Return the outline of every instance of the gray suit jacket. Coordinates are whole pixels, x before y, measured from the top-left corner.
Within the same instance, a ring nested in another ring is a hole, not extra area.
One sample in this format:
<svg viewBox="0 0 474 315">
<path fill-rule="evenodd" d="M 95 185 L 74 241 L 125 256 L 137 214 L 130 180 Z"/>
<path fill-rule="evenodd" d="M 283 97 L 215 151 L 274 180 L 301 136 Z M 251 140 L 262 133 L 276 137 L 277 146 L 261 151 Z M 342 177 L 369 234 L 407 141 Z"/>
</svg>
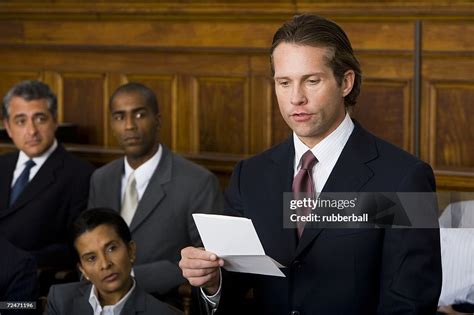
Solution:
<svg viewBox="0 0 474 315">
<path fill-rule="evenodd" d="M 48 295 L 48 301 L 47 308 L 44 315 L 93 315 L 93 309 L 89 302 L 89 299 L 92 286 L 89 282 L 77 282 L 52 286 Z M 133 315 L 137 314 L 144 315 L 175 315 L 183 313 L 156 299 L 147 293 L 137 285 L 129 298 L 126 302 L 122 310 L 121 314 L 126 315 Z"/>
<path fill-rule="evenodd" d="M 163 152 L 162 157 L 142 197 L 130 226 L 132 237 L 137 244 L 137 255 L 134 267 L 135 278 L 142 288 L 149 293 L 164 295 L 181 284 L 186 282 L 178 266 L 181 249 L 187 246 L 201 246 L 201 241 L 192 217 L 192 213 L 217 213 L 221 211 L 223 202 L 217 178 L 207 170 L 173 153 L 163 145 Z M 124 159 L 118 159 L 95 171 L 91 179 L 90 191 L 88 207 L 107 207 L 120 211 L 121 207 L 121 180 L 124 169 Z"/>
</svg>

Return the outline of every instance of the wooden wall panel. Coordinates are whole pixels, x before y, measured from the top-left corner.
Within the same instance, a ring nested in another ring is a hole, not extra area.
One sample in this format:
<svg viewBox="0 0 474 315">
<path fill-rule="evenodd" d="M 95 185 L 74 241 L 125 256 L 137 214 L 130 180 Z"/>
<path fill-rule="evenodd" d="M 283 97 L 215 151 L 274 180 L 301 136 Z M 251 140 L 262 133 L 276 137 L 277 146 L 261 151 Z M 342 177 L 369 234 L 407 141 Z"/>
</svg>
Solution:
<svg viewBox="0 0 474 315">
<path fill-rule="evenodd" d="M 366 80 L 356 105 L 352 110 L 351 116 L 361 123 L 364 127 L 372 132 L 376 135 L 408 151 L 411 149 L 412 127 L 410 99 L 410 82 L 382 81 L 378 81 Z"/>
<path fill-rule="evenodd" d="M 9 88 L 17 76 L 37 76 L 52 86 L 59 97 L 59 118 L 61 122 L 74 123 L 79 127 L 79 142 L 89 146 L 76 149 L 96 162 L 93 152 L 107 160 L 109 150 L 120 155 L 109 126 L 107 103 L 109 95 L 121 84 L 131 80 L 143 82 L 156 91 L 161 104 L 163 125 L 160 139 L 174 150 L 189 156 L 217 173 L 223 182 L 237 160 L 259 152 L 287 138 L 291 133 L 281 117 L 274 94 L 268 59 L 268 50 L 273 34 L 283 21 L 300 12 L 316 12 L 333 19 L 345 29 L 360 60 L 364 79 L 361 95 L 353 115 L 377 135 L 412 152 L 419 148 L 422 158 L 433 164 L 440 180 L 440 187 L 458 189 L 474 187 L 474 155 L 472 151 L 472 126 L 467 117 L 473 113 L 471 106 L 474 66 L 474 47 L 472 42 L 474 3 L 466 0 L 433 2 L 424 0 L 414 2 L 372 1 L 330 1 L 278 0 L 240 1 L 220 0 L 134 1 L 88 0 L 81 2 L 67 0 L 49 1 L 24 0 L 0 2 L 0 92 Z M 422 65 L 421 121 L 416 121 L 414 95 L 415 23 L 422 20 Z M 419 126 L 422 133 L 416 148 L 415 130 Z"/>
<path fill-rule="evenodd" d="M 220 78 L 212 77 L 201 77 L 197 79 L 198 85 L 198 105 L 197 109 L 198 127 L 196 131 L 199 133 L 199 153 L 217 153 L 246 154 L 248 150 L 249 139 L 248 100 L 248 82 L 246 78 L 234 78 L 224 77 Z"/>
<path fill-rule="evenodd" d="M 431 151 L 433 155 L 434 165 L 438 169 L 463 170 L 467 170 L 474 171 L 474 107 L 471 102 L 465 100 L 474 100 L 474 84 L 469 85 L 456 83 L 440 83 L 431 85 L 431 93 L 430 97 L 431 109 L 435 111 L 434 116 L 431 122 L 431 130 L 434 131 L 433 137 L 434 141 L 431 142 Z"/>
<path fill-rule="evenodd" d="M 64 121 L 78 125 L 78 143 L 97 145 L 105 145 L 106 140 L 104 127 L 107 116 L 107 109 L 104 92 L 105 82 L 106 78 L 104 74 L 92 73 L 61 73 L 63 89 Z"/>
</svg>

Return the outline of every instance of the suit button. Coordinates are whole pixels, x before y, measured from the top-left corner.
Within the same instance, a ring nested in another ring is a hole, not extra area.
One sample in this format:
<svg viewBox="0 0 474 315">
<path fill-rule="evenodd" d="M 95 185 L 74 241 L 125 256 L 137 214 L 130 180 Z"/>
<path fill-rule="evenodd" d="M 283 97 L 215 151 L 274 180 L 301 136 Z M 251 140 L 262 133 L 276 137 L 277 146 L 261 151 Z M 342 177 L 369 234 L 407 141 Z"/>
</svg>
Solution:
<svg viewBox="0 0 474 315">
<path fill-rule="evenodd" d="M 300 315 L 300 312 L 295 310 L 293 310 L 293 312 L 292 310 L 290 314 L 293 315 Z"/>
<path fill-rule="evenodd" d="M 301 262 L 299 260 L 295 260 L 292 264 L 293 267 L 297 269 L 301 268 Z"/>
</svg>

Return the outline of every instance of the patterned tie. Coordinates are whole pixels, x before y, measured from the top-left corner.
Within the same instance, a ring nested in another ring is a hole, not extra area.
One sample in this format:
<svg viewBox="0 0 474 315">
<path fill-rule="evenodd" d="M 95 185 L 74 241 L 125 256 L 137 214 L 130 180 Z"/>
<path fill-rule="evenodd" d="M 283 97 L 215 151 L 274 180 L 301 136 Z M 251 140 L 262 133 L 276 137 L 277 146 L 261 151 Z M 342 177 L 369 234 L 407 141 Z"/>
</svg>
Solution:
<svg viewBox="0 0 474 315">
<path fill-rule="evenodd" d="M 34 161 L 30 159 L 25 164 L 25 168 L 17 179 L 14 185 L 11 190 L 10 199 L 10 207 L 15 202 L 29 182 L 29 177 L 31 168 L 37 164 Z"/>
<path fill-rule="evenodd" d="M 133 171 L 129 176 L 126 187 L 124 197 L 122 202 L 121 215 L 124 219 L 126 223 L 130 226 L 132 220 L 137 208 L 138 202 L 138 195 L 136 187 L 136 182 Z"/>
<path fill-rule="evenodd" d="M 292 187 L 293 193 L 295 199 L 301 199 L 308 196 L 308 193 L 314 199 L 314 186 L 312 176 L 312 168 L 318 161 L 311 151 L 309 150 L 304 153 L 301 159 L 301 168 L 297 174 L 294 178 Z M 311 208 L 297 208 L 296 213 L 300 216 L 306 216 L 310 214 Z M 300 239 L 304 229 L 305 222 L 297 221 L 297 234 Z"/>
</svg>

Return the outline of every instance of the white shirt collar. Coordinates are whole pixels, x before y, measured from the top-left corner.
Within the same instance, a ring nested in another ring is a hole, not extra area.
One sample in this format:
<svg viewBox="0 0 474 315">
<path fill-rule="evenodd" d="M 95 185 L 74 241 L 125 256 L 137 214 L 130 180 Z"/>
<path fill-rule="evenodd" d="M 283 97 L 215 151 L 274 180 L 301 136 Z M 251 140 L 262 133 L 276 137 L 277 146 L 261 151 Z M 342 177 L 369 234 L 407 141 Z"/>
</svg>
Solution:
<svg viewBox="0 0 474 315">
<path fill-rule="evenodd" d="M 92 285 L 91 292 L 89 298 L 89 302 L 92 308 L 95 315 L 120 315 L 123 309 L 126 302 L 129 298 L 131 294 L 134 290 L 136 286 L 136 280 L 132 277 L 133 282 L 132 286 L 125 296 L 121 299 L 114 305 L 107 305 L 102 307 L 99 301 L 97 289 L 94 285 Z"/>
<path fill-rule="evenodd" d="M 323 163 L 329 159 L 330 161 L 334 156 L 334 151 L 336 150 L 341 152 L 354 128 L 354 124 L 351 119 L 347 112 L 345 118 L 337 128 L 320 142 L 312 148 L 307 147 L 298 137 L 293 131 L 293 134 L 295 150 L 295 167 L 299 168 L 300 160 L 302 156 L 307 150 L 311 150 L 312 152 L 318 160 L 319 163 Z M 339 156 L 338 154 L 336 161 Z"/>
<path fill-rule="evenodd" d="M 157 151 L 151 158 L 134 170 L 129 164 L 125 156 L 124 159 L 124 176 L 122 179 L 122 197 L 126 186 L 126 182 L 131 173 L 134 172 L 139 200 L 141 199 L 145 190 L 161 159 L 163 152 L 162 146 L 160 144 Z"/>
<path fill-rule="evenodd" d="M 52 145 L 41 155 L 37 157 L 31 158 L 36 164 L 30 169 L 29 180 L 30 182 L 35 176 L 39 170 L 46 161 L 56 149 L 58 147 L 58 143 L 56 139 L 55 139 Z M 19 154 L 13 175 L 11 186 L 12 187 L 24 169 L 26 165 L 25 163 L 31 159 L 22 151 L 20 151 Z"/>
<path fill-rule="evenodd" d="M 300 168 L 301 157 L 307 150 L 311 150 L 319 162 L 313 167 L 313 176 L 316 192 L 321 192 L 335 165 L 354 128 L 354 124 L 347 112 L 345 118 L 337 128 L 320 142 L 312 148 L 307 147 L 298 137 L 294 132 L 293 134 L 294 146 L 295 150 L 294 169 L 294 175 L 296 175 Z"/>
<path fill-rule="evenodd" d="M 55 139 L 52 145 L 41 155 L 37 157 L 31 158 L 26 155 L 23 151 L 20 151 L 17 163 L 17 167 L 24 164 L 25 163 L 30 159 L 34 161 L 36 165 L 35 167 L 38 166 L 38 170 L 40 168 L 52 153 L 58 146 L 57 140 Z"/>
</svg>

